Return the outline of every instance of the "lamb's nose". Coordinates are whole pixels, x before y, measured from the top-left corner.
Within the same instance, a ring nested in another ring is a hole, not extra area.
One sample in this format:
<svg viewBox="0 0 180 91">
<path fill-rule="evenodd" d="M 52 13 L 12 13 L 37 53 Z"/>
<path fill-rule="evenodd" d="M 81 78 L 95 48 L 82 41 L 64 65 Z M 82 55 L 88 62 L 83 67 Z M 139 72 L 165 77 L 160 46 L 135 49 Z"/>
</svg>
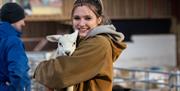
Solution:
<svg viewBox="0 0 180 91">
<path fill-rule="evenodd" d="M 66 51 L 65 54 L 68 56 L 70 56 L 70 51 Z"/>
</svg>

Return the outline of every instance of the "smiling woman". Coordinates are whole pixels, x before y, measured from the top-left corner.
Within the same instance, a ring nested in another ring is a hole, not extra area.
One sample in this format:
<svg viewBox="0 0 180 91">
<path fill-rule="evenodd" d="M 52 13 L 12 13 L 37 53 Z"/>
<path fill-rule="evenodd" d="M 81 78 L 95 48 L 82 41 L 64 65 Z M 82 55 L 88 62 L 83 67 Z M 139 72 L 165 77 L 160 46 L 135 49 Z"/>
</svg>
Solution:
<svg viewBox="0 0 180 91">
<path fill-rule="evenodd" d="M 72 12 L 71 14 L 72 18 L 73 29 L 79 31 L 79 38 L 77 41 L 77 46 L 72 56 L 59 56 L 56 58 L 44 61 L 39 64 L 34 74 L 34 78 L 40 83 L 46 86 L 52 90 L 54 89 L 56 90 L 60 90 L 68 87 L 69 86 L 73 85 L 73 91 L 112 91 L 113 75 L 113 64 L 122 52 L 126 47 L 126 44 L 123 42 L 124 36 L 122 33 L 116 31 L 115 27 L 113 25 L 106 21 L 104 14 L 102 2 L 101 0 L 76 0 L 73 7 Z"/>
</svg>

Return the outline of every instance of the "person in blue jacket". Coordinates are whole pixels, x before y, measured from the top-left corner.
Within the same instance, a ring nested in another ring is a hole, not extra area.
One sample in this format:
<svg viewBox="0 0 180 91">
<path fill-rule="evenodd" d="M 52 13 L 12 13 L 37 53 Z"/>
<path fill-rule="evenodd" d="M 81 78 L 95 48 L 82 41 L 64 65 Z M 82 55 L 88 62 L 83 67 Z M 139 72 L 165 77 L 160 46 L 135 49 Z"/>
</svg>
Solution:
<svg viewBox="0 0 180 91">
<path fill-rule="evenodd" d="M 9 3 L 11 2 L 4 4 L 0 10 L 0 20 L 1 18 L 0 25 L 0 91 L 30 91 L 30 87 L 31 81 L 29 76 L 28 73 L 29 68 L 27 54 L 26 56 L 24 45 L 21 39 L 20 39 L 22 32 L 22 27 L 25 26 L 25 21 L 24 23 L 25 15 L 24 11 L 22 7 L 15 3 Z"/>
</svg>

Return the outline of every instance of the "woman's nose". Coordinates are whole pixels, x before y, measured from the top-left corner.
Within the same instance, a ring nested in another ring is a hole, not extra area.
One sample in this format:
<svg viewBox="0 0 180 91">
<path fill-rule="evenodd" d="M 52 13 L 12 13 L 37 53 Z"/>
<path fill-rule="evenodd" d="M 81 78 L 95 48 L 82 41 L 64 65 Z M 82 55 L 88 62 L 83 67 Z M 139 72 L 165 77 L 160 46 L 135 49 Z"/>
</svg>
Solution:
<svg viewBox="0 0 180 91">
<path fill-rule="evenodd" d="M 84 26 L 86 23 L 83 19 L 79 21 L 79 25 L 82 26 Z"/>
</svg>

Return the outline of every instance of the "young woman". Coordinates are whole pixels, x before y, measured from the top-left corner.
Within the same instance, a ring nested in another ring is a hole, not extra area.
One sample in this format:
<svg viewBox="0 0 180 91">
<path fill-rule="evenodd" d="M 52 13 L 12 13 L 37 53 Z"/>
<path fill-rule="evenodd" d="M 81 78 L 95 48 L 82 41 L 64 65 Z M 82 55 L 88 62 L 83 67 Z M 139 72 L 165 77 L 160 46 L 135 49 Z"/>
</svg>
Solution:
<svg viewBox="0 0 180 91">
<path fill-rule="evenodd" d="M 79 32 L 79 39 L 77 42 L 77 47 L 75 51 L 72 56 L 60 56 L 55 59 L 51 59 L 46 61 L 41 62 L 36 69 L 34 76 L 35 79 L 42 84 L 43 84 L 48 87 L 51 88 L 58 90 L 65 88 L 72 85 L 74 86 L 73 91 L 112 91 L 113 75 L 113 63 L 118 57 L 122 51 L 122 50 L 126 48 L 126 44 L 122 42 L 124 38 L 123 34 L 118 32 L 116 32 L 116 30 L 114 26 L 108 23 L 103 14 L 103 6 L 101 1 L 99 0 L 77 0 L 74 2 L 74 6 L 72 12 L 72 22 L 74 30 L 78 30 Z"/>
</svg>

